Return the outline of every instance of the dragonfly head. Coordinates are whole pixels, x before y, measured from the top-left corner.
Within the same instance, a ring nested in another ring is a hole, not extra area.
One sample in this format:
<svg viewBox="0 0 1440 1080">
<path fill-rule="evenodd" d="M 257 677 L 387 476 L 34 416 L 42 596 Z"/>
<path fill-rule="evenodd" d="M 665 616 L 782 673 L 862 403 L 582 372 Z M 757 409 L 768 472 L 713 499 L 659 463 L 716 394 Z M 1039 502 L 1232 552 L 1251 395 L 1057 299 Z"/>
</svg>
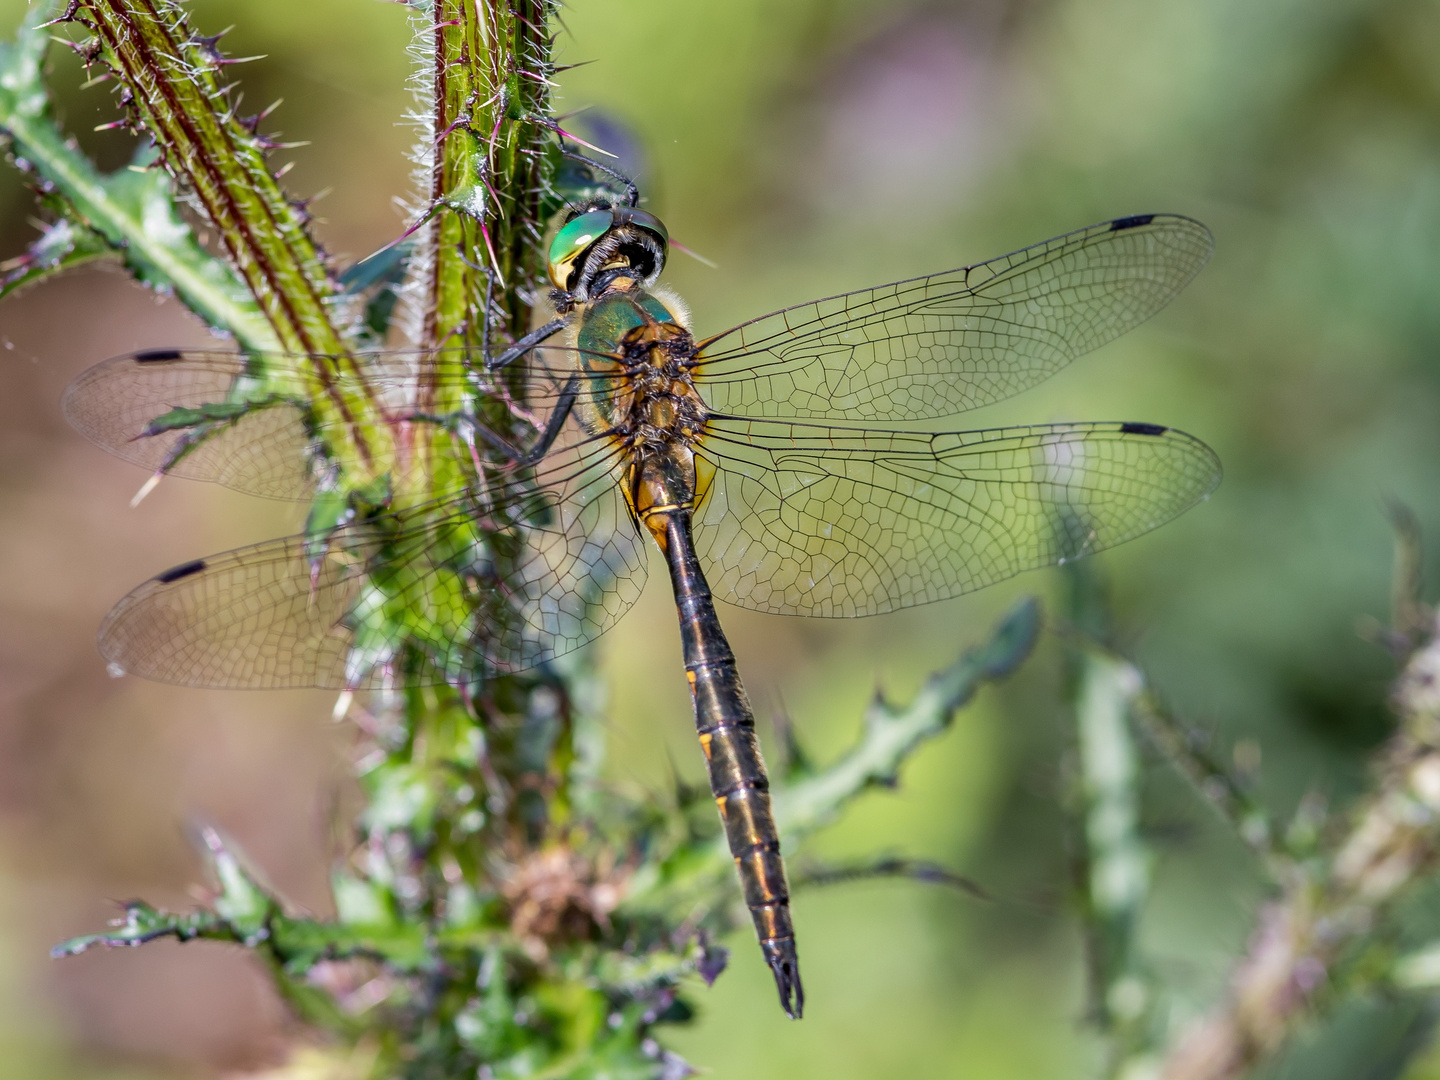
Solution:
<svg viewBox="0 0 1440 1080">
<path fill-rule="evenodd" d="M 665 264 L 669 233 L 658 218 L 644 211 L 624 206 L 613 206 L 587 210 L 577 213 L 559 230 L 551 244 L 548 261 L 549 274 L 553 284 L 579 301 L 587 300 L 597 278 L 607 271 L 618 269 L 630 270 L 647 288 L 658 278 Z"/>
</svg>

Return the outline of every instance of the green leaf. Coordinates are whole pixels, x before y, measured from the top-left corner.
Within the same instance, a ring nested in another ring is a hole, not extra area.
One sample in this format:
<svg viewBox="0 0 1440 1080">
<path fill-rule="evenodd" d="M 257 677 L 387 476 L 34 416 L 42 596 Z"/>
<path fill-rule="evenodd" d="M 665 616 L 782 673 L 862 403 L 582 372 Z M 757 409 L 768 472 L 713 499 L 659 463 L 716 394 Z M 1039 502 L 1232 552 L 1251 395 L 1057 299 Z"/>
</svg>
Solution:
<svg viewBox="0 0 1440 1080">
<path fill-rule="evenodd" d="M 140 147 L 130 167 L 103 176 L 56 124 L 43 79 L 43 60 L 51 38 L 43 24 L 56 16 L 59 5 L 53 2 L 34 3 L 15 40 L 0 44 L 0 128 L 11 160 L 43 189 L 50 206 L 60 208 L 69 224 L 54 237 L 43 236 L 32 250 L 34 261 L 30 267 L 18 267 L 20 280 L 5 282 L 2 295 L 71 264 L 98 257 L 97 239 L 118 255 L 137 278 L 162 291 L 171 291 L 213 327 L 231 333 L 248 348 L 275 348 L 276 340 L 250 294 L 229 266 L 203 249 L 179 213 L 167 176 L 153 167 L 157 155 L 152 145 Z"/>
<path fill-rule="evenodd" d="M 73 220 L 63 218 L 44 227 L 40 238 L 31 244 L 24 255 L 0 265 L 0 301 L 24 288 L 62 272 L 114 254 L 115 250 L 99 233 Z"/>
<path fill-rule="evenodd" d="M 279 912 L 279 904 L 260 882 L 257 874 L 246 866 L 243 857 L 226 843 L 215 828 L 204 827 L 199 834 L 212 872 L 220 887 L 212 908 L 247 944 L 260 941 L 267 935 L 270 918 Z"/>
</svg>

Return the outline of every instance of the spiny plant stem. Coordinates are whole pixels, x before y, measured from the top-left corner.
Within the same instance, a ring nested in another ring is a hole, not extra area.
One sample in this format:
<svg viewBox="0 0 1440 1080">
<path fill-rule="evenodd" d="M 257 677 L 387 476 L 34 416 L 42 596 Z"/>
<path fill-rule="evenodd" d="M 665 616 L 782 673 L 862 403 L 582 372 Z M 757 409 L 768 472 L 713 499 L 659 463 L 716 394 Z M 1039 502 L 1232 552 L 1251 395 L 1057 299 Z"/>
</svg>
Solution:
<svg viewBox="0 0 1440 1080">
<path fill-rule="evenodd" d="M 421 412 L 472 412 L 491 430 L 522 444 L 528 433 L 496 394 L 465 392 L 466 378 L 485 351 L 522 335 L 528 328 L 541 270 L 542 202 L 549 189 L 549 147 L 546 129 L 528 118 L 548 116 L 549 4 L 541 0 L 516 5 L 470 0 L 442 0 L 417 16 L 417 49 L 427 50 L 420 113 L 424 200 L 407 294 L 427 370 L 421 381 Z M 484 813 L 486 820 L 515 827 L 503 835 L 488 827 L 484 836 L 513 855 L 537 843 L 565 813 L 573 708 L 565 681 L 546 673 L 492 677 L 481 694 L 467 697 L 445 687 L 407 693 L 409 723 L 431 730 L 428 739 L 410 739 L 405 755 L 417 747 L 444 760 L 447 746 L 456 752 L 435 794 L 444 803 L 457 775 L 469 776 L 470 817 L 484 805 L 508 807 L 505 814 Z M 415 431 L 416 449 L 431 462 L 423 474 L 432 484 L 445 470 L 469 467 L 432 428 Z M 452 853 L 478 881 L 491 876 L 472 854 Z M 515 398 L 524 389 L 517 372 L 499 375 Z M 468 808 L 452 805 L 438 827 L 451 834 L 454 813 Z M 543 77 L 522 82 L 515 71 L 527 64 Z M 480 724 L 480 742 L 464 734 Z M 401 500 L 428 497 L 401 493 Z"/>
<path fill-rule="evenodd" d="M 496 352 L 528 330 L 542 275 L 543 204 L 549 199 L 553 148 L 542 121 L 549 115 L 549 0 L 528 0 L 516 6 L 472 0 L 438 0 L 431 10 L 417 14 L 417 51 L 423 51 L 428 77 L 423 79 L 419 111 L 421 144 L 415 157 L 423 169 L 417 243 L 405 292 L 413 341 L 428 351 L 426 362 L 437 377 L 422 381 L 421 412 L 458 412 L 471 409 L 494 432 L 523 440 L 514 416 L 497 395 L 468 396 L 463 390 L 468 363 L 488 351 Z M 433 432 L 420 431 L 418 451 L 444 470 L 443 454 L 431 448 Z M 523 388 L 520 368 L 498 375 L 507 393 L 518 395 Z M 524 64 L 539 77 L 521 80 L 517 71 Z"/>
<path fill-rule="evenodd" d="M 128 103 L 162 150 L 161 161 L 178 183 L 192 193 L 229 257 L 259 303 L 281 348 L 296 354 L 341 354 L 345 347 L 327 304 L 337 291 L 322 256 L 306 231 L 300 212 L 288 201 L 265 160 L 266 144 L 235 115 L 216 77 L 223 63 L 212 42 L 191 32 L 182 9 L 167 0 L 86 0 L 67 15 L 95 32 L 106 60 L 126 88 Z"/>
<path fill-rule="evenodd" d="M 284 194 L 265 157 L 277 144 L 258 134 L 259 116 L 247 121 L 237 117 L 229 92 L 216 78 L 227 62 L 215 42 L 192 31 L 183 8 L 172 0 L 74 0 L 62 18 L 90 29 L 96 38 L 81 51 L 102 57 L 122 88 L 121 101 L 158 147 L 161 163 L 215 231 L 220 246 L 249 289 L 270 327 L 269 340 L 245 345 L 278 348 L 291 358 L 282 363 L 306 380 L 316 421 L 335 433 L 323 454 L 343 468 L 346 486 L 358 488 L 386 472 L 394 458 L 390 429 L 377 421 L 372 392 L 362 377 L 349 379 L 341 389 L 336 374 L 359 375 L 335 318 L 340 292 L 327 263 L 308 230 L 308 215 Z"/>
<path fill-rule="evenodd" d="M 541 267 L 541 205 L 549 184 L 545 162 L 551 149 L 543 121 L 549 115 L 549 7 L 545 0 L 527 0 L 514 6 L 459 0 L 440 0 L 431 14 L 433 47 L 432 156 L 428 213 L 434 215 L 425 230 L 429 268 L 426 283 L 422 343 L 433 348 L 459 343 L 478 348 L 494 314 L 475 302 L 492 288 L 500 309 L 500 330 L 513 339 L 527 331 Z"/>
</svg>

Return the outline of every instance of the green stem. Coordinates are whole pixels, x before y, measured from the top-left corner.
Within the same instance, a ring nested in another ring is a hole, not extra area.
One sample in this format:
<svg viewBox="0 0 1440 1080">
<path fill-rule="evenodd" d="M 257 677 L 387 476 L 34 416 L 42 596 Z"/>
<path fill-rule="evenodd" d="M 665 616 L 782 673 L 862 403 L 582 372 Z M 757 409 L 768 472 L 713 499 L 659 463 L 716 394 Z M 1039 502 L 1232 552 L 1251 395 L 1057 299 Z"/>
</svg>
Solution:
<svg viewBox="0 0 1440 1080">
<path fill-rule="evenodd" d="M 426 361 L 435 378 L 423 381 L 418 411 L 440 413 L 472 410 L 491 430 L 514 439 L 518 434 L 515 416 L 493 395 L 477 399 L 464 391 L 467 364 L 488 345 L 497 351 L 530 329 L 532 299 L 543 290 L 541 241 L 545 228 L 541 206 L 550 188 L 548 132 L 526 118 L 548 116 L 549 0 L 525 0 L 514 5 L 472 0 L 437 0 L 432 9 L 418 16 L 420 41 L 429 52 L 428 99 L 423 102 L 422 154 L 429 158 L 417 215 L 421 219 L 406 297 L 410 335 L 417 345 L 432 351 Z M 432 445 L 436 433 L 420 431 L 418 452 L 441 469 L 467 467 L 460 462 L 445 463 L 443 452 Z M 512 396 L 522 393 L 520 364 L 506 374 Z M 521 79 L 521 67 L 535 76 Z"/>
<path fill-rule="evenodd" d="M 216 78 L 226 62 L 213 40 L 200 37 L 190 28 L 183 8 L 171 0 L 79 0 L 65 17 L 91 30 L 136 119 L 154 137 L 162 163 L 180 189 L 188 191 L 269 324 L 270 338 L 287 356 L 280 363 L 305 380 L 315 425 L 329 432 L 324 454 L 341 468 L 343 490 L 359 490 L 391 472 L 395 457 L 394 432 L 379 420 L 377 393 L 353 362 L 345 339 L 334 320 L 340 291 L 307 228 L 307 215 L 287 198 L 265 159 L 273 144 L 256 133 L 257 121 L 241 121 L 229 93 Z"/>
<path fill-rule="evenodd" d="M 471 0 L 438 0 L 428 18 L 433 55 L 430 133 L 433 146 L 420 258 L 424 269 L 421 344 L 435 348 L 456 345 L 479 347 L 493 319 L 510 339 L 529 330 L 531 302 L 541 271 L 542 203 L 548 188 L 549 132 L 534 119 L 549 116 L 547 0 L 523 0 L 515 5 Z M 500 311 L 488 311 L 479 303 L 491 286 Z"/>
<path fill-rule="evenodd" d="M 191 32 L 182 9 L 167 0 L 86 0 L 71 17 L 96 33 L 108 65 L 127 90 L 134 111 L 162 149 L 162 162 L 175 180 L 192 193 L 232 263 L 256 299 L 282 348 L 294 354 L 342 354 L 345 343 L 331 319 L 330 304 L 337 290 L 297 208 L 290 203 L 265 161 L 266 143 L 236 117 L 231 102 L 216 78 L 222 62 L 213 45 Z"/>
<path fill-rule="evenodd" d="M 1140 962 L 1135 945 L 1136 928 L 1149 891 L 1153 858 L 1139 831 L 1139 759 L 1129 725 L 1129 711 L 1142 685 L 1138 672 L 1128 664 L 1094 649 L 1081 652 L 1075 696 L 1085 875 L 1083 886 L 1094 1007 L 1101 1025 L 1114 1036 L 1116 1062 L 1124 1062 L 1145 1051 L 1149 1043 L 1148 1019 L 1154 1002 L 1151 981 Z"/>
</svg>

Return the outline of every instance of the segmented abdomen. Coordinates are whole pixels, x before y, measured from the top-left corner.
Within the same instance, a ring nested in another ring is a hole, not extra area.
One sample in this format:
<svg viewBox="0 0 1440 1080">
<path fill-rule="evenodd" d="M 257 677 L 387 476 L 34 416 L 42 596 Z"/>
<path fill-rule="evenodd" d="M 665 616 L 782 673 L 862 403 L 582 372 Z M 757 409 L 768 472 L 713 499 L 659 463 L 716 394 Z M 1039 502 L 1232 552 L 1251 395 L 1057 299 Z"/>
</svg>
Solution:
<svg viewBox="0 0 1440 1080">
<path fill-rule="evenodd" d="M 793 1018 L 802 1016 L 804 996 L 799 971 L 787 882 L 769 796 L 769 785 L 756 737 L 753 715 L 731 650 L 714 609 L 711 593 L 695 558 L 687 511 L 672 511 L 666 520 L 667 555 L 679 613 L 686 673 L 690 686 L 697 730 L 708 764 L 710 781 L 744 893 L 765 958 L 775 978 L 783 1009 Z"/>
</svg>

